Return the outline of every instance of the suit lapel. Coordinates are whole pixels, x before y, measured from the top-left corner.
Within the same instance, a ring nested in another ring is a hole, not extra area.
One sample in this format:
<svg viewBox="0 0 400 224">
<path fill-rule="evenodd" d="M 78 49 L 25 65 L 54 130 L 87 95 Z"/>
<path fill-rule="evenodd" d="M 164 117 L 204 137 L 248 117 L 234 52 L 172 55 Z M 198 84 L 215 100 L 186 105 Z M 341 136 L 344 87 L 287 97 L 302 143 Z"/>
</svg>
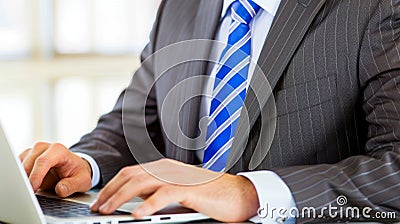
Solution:
<svg viewBox="0 0 400 224">
<path fill-rule="evenodd" d="M 268 102 L 269 97 L 276 86 L 283 73 L 308 30 L 313 20 L 324 4 L 326 0 L 282 0 L 274 21 L 265 42 L 257 64 L 260 66 L 262 72 L 255 72 L 251 81 L 251 86 L 254 87 L 253 92 L 249 90 L 245 100 L 246 111 L 242 109 L 241 117 L 245 116 L 247 110 L 249 119 L 247 123 L 244 119 L 240 119 L 233 144 L 229 164 L 235 164 L 234 158 L 240 158 L 247 143 L 247 138 L 249 135 L 249 127 L 253 127 L 254 123 L 260 115 L 261 111 Z M 274 134 L 275 125 L 265 125 L 270 128 L 267 132 Z M 271 87 L 270 91 L 265 91 L 267 83 L 261 81 L 267 79 Z M 264 159 L 253 157 L 252 159 Z M 260 150 L 266 151 L 265 148 Z M 255 99 L 257 95 L 259 99 Z M 259 139 L 263 141 L 266 139 Z"/>
<path fill-rule="evenodd" d="M 192 22 L 188 29 L 187 37 L 181 38 L 186 40 L 207 39 L 213 39 L 219 24 L 223 0 L 203 0 L 196 2 L 194 0 L 192 6 L 196 5 L 197 9 L 186 9 L 194 14 L 193 17 L 189 18 Z M 187 102 L 189 103 L 182 108 L 182 118 L 185 124 L 181 129 L 190 136 L 196 136 L 198 129 L 199 114 L 201 101 L 197 98 Z M 181 80 L 187 79 L 194 75 L 203 75 L 207 74 L 207 66 L 208 62 L 204 61 L 204 63 L 199 63 L 195 62 L 182 65 L 178 74 L 177 75 L 182 77 L 175 80 L 177 81 L 170 86 L 174 86 Z M 194 154 L 195 151 L 182 149 L 173 144 L 169 146 L 171 150 L 167 150 L 167 156 L 188 163 L 192 163 L 196 161 Z M 181 95 L 184 96 L 188 94 L 199 93 L 203 91 L 205 79 L 196 79 L 196 82 L 193 82 L 181 90 Z M 211 51 L 211 46 L 204 46 L 210 49 L 201 49 L 205 59 L 209 56 Z"/>
<path fill-rule="evenodd" d="M 193 38 L 209 39 L 213 39 L 217 30 L 220 19 L 223 2 L 222 0 L 202 0 L 200 3 L 199 8 L 196 14 L 196 18 L 195 21 L 196 21 L 194 34 Z M 206 29 L 196 29 L 198 27 L 206 27 Z"/>
<path fill-rule="evenodd" d="M 289 62 L 309 28 L 313 20 L 324 4 L 326 0 L 282 0 L 280 8 L 277 13 L 276 17 L 265 43 L 259 59 L 258 63 L 269 81 L 272 89 L 274 89 L 278 81 L 282 75 Z"/>
</svg>

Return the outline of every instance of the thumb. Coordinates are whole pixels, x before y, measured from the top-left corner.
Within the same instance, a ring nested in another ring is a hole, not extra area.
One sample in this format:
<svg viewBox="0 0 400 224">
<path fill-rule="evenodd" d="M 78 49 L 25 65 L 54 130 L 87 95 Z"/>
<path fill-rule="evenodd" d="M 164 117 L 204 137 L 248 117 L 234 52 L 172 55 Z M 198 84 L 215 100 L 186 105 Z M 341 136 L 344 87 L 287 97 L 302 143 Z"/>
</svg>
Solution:
<svg viewBox="0 0 400 224">
<path fill-rule="evenodd" d="M 85 180 L 85 178 L 78 175 L 76 176 L 61 179 L 57 184 L 55 188 L 56 194 L 61 197 L 64 198 L 69 196 L 77 192 L 87 192 L 91 187 L 91 181 L 89 180 L 90 181 Z"/>
</svg>

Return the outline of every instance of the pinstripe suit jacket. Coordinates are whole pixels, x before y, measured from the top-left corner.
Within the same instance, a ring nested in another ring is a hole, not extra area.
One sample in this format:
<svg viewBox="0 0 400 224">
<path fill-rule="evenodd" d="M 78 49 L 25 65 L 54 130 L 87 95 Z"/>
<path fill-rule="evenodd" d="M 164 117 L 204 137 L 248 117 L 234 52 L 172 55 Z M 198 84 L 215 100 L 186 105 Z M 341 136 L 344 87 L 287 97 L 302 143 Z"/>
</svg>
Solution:
<svg viewBox="0 0 400 224">
<path fill-rule="evenodd" d="M 348 206 L 370 207 L 377 211 L 395 211 L 400 218 L 400 0 L 282 0 L 270 32 L 266 40 L 258 63 L 272 86 L 277 108 L 277 127 L 269 153 L 255 169 L 260 170 L 268 169 L 276 172 L 287 184 L 292 192 L 298 208 L 313 206 L 318 210 L 330 204 L 335 205 L 338 195 L 345 195 L 348 199 Z M 180 41 L 195 39 L 214 39 L 219 21 L 223 1 L 209 0 L 167 0 L 162 3 L 147 46 L 142 53 L 142 60 L 161 48 Z M 109 181 L 121 167 L 137 163 L 128 148 L 122 126 L 123 92 L 112 112 L 101 117 L 96 128 L 71 149 L 92 155 L 100 166 L 103 184 Z M 195 74 L 207 74 L 207 64 L 199 62 L 193 62 L 178 66 L 167 72 L 170 76 L 157 82 L 147 100 L 145 118 L 148 132 L 161 153 L 170 158 L 190 163 L 197 163 L 193 151 L 182 150 L 167 139 L 159 120 L 160 104 L 170 89 L 179 82 Z M 233 148 L 245 145 L 245 152 L 229 172 L 249 171 L 249 164 L 253 155 L 257 156 L 255 146 L 258 141 L 268 141 L 259 133 L 270 126 L 261 124 L 264 111 L 254 104 L 254 94 L 250 90 L 244 103 L 249 113 L 252 129 L 244 142 L 239 125 Z M 184 132 L 189 136 L 194 137 L 198 129 L 200 99 L 194 99 L 183 107 L 179 118 Z M 154 64 L 136 72 L 137 81 L 130 83 L 132 88 L 141 88 L 142 83 L 154 80 Z M 201 92 L 203 83 L 199 82 L 187 87 Z M 143 109 L 138 105 L 125 105 L 134 111 Z M 138 91 L 136 97 L 145 98 Z M 132 140 L 140 142 L 133 134 Z M 209 54 L 208 48 L 203 51 Z"/>
</svg>

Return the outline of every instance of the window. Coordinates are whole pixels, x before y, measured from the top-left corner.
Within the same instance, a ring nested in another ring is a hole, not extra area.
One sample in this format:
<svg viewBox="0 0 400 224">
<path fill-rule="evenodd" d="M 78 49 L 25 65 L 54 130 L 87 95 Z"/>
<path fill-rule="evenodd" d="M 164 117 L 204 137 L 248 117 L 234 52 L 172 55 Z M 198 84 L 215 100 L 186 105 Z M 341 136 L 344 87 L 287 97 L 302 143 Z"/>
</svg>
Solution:
<svg viewBox="0 0 400 224">
<path fill-rule="evenodd" d="M 28 22 L 30 17 L 29 6 L 29 0 L 0 0 L 0 58 L 16 58 L 25 57 L 30 54 L 31 47 L 30 36 L 30 26 Z"/>
<path fill-rule="evenodd" d="M 0 120 L 13 148 L 18 153 L 38 140 L 59 141 L 69 146 L 79 140 L 79 137 L 93 129 L 99 116 L 111 110 L 121 90 L 128 84 L 132 71 L 136 69 L 139 63 L 139 54 L 148 40 L 148 36 L 158 8 L 159 0 L 0 0 L 0 73 L 2 77 L 0 81 Z"/>
<path fill-rule="evenodd" d="M 125 86 L 127 86 L 128 80 L 124 80 L 120 78 L 114 78 L 110 77 L 101 77 L 94 79 L 78 77 L 64 78 L 57 82 L 55 97 L 56 101 L 55 108 L 56 131 L 58 139 L 61 139 L 63 144 L 70 146 L 78 141 L 82 135 L 93 129 L 100 115 L 111 111 L 119 95 Z"/>
<path fill-rule="evenodd" d="M 115 54 L 139 53 L 148 39 L 148 35 L 152 24 L 157 6 L 157 1 L 153 0 L 56 0 L 55 9 L 56 20 L 55 29 L 55 43 L 56 51 L 61 54 L 80 53 Z"/>
<path fill-rule="evenodd" d="M 2 124 L 1 124 L 5 131 L 9 139 L 11 147 L 18 152 L 27 148 L 32 142 L 33 134 L 31 130 L 33 130 L 32 114 L 25 113 L 28 111 L 32 111 L 32 103 L 23 95 L 19 93 L 11 92 L 6 93 L 8 94 L 0 94 L 0 105 L 2 105 L 0 108 L 0 117 Z"/>
</svg>

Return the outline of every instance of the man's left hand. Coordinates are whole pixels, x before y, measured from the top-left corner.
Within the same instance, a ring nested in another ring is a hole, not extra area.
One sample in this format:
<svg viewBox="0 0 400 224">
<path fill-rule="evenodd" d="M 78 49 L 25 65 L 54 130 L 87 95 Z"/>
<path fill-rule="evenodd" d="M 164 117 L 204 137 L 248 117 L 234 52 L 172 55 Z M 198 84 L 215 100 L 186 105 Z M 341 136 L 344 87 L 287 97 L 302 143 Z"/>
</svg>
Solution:
<svg viewBox="0 0 400 224">
<path fill-rule="evenodd" d="M 122 205 L 138 195 L 146 201 L 131 213 L 135 218 L 139 218 L 150 215 L 172 203 L 177 202 L 183 206 L 197 211 L 217 220 L 227 222 L 237 222 L 244 221 L 257 214 L 257 210 L 259 207 L 258 197 L 255 189 L 252 183 L 244 177 L 228 174 L 223 174 L 215 172 L 169 159 L 163 159 L 155 162 L 123 168 L 99 193 L 97 200 L 91 206 L 92 211 L 104 214 L 110 214 Z"/>
</svg>

